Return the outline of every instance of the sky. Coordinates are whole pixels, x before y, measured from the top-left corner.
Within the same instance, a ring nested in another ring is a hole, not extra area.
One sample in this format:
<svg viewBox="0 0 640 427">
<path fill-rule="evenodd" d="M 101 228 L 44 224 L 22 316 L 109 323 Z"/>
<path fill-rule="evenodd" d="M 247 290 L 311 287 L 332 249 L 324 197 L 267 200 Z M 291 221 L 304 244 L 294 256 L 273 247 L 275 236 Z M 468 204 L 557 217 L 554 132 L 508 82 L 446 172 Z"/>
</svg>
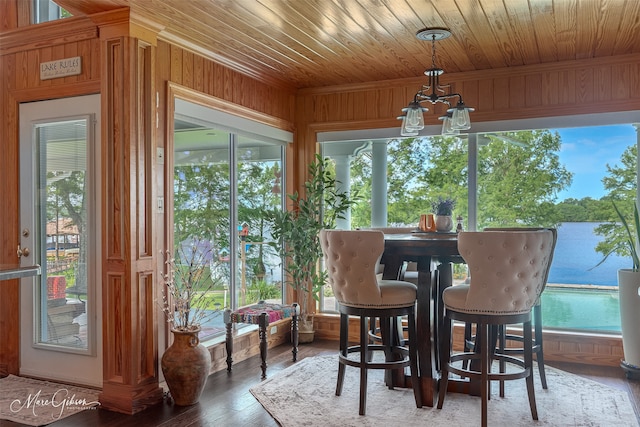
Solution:
<svg viewBox="0 0 640 427">
<path fill-rule="evenodd" d="M 562 143 L 559 155 L 560 161 L 566 169 L 574 174 L 571 186 L 558 194 L 558 202 L 569 198 L 581 199 L 587 196 L 597 200 L 606 194 L 601 180 L 607 173 L 606 165 L 620 165 L 620 159 L 622 154 L 627 147 L 637 142 L 637 133 L 634 126 L 629 124 L 605 126 L 555 129 L 551 130 L 559 133 Z"/>
</svg>

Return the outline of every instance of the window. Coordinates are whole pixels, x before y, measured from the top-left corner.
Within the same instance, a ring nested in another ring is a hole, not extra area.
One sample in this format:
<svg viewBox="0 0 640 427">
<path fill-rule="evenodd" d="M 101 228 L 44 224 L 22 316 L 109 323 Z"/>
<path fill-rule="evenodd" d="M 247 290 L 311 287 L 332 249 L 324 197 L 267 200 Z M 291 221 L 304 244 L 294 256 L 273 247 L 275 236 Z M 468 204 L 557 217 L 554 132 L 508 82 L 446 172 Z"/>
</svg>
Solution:
<svg viewBox="0 0 640 427">
<path fill-rule="evenodd" d="M 416 227 L 421 213 L 431 213 L 431 202 L 439 197 L 449 197 L 455 199 L 457 203 L 456 213 L 467 213 L 467 143 L 465 138 L 431 137 L 329 142 L 322 145 L 323 154 L 336 162 L 336 178 L 342 182 L 349 181 L 347 186 L 352 194 L 357 192 L 362 198 L 352 210 L 349 224 L 338 224 L 339 228 L 396 227 Z M 326 289 L 320 301 L 322 310 L 336 311 L 330 289 Z M 457 278 L 465 276 L 463 266 L 456 264 L 454 268 Z"/>
<path fill-rule="evenodd" d="M 366 198 L 352 210 L 350 227 L 389 226 L 417 226 L 419 214 L 431 212 L 430 201 L 439 195 L 454 197 L 458 202 L 453 214 L 462 216 L 465 229 L 505 226 L 554 226 L 558 228 L 558 241 L 547 290 L 543 296 L 543 319 L 545 327 L 606 332 L 620 332 L 617 286 L 617 269 L 629 267 L 630 262 L 625 254 L 613 253 L 602 265 L 597 264 L 616 243 L 617 216 L 610 200 L 616 200 L 631 213 L 631 203 L 636 197 L 637 133 L 631 124 L 609 126 L 478 133 L 453 138 L 433 137 L 323 142 L 323 154 L 334 157 L 348 155 L 350 188 L 361 192 Z M 385 163 L 383 167 L 377 166 L 376 145 L 384 146 Z M 465 271 L 454 271 L 454 277 L 463 278 Z M 387 177 L 375 176 L 383 172 Z M 384 203 L 375 200 L 384 197 Z"/>
<path fill-rule="evenodd" d="M 269 245 L 269 229 L 261 214 L 263 210 L 283 206 L 281 183 L 281 172 L 284 168 L 284 144 L 269 135 L 260 135 L 254 130 L 232 128 L 214 110 L 177 100 L 174 130 L 173 198 L 174 202 L 174 246 L 176 251 L 197 245 L 204 255 L 207 265 L 206 291 L 210 296 L 205 301 L 209 315 L 202 326 L 201 340 L 224 334 L 223 311 L 255 303 L 261 300 L 283 301 L 283 277 L 280 259 Z"/>
<path fill-rule="evenodd" d="M 50 0 L 33 0 L 33 8 L 32 21 L 34 24 L 52 21 L 72 16 L 69 12 L 62 8 L 57 5 L 54 1 Z"/>
</svg>

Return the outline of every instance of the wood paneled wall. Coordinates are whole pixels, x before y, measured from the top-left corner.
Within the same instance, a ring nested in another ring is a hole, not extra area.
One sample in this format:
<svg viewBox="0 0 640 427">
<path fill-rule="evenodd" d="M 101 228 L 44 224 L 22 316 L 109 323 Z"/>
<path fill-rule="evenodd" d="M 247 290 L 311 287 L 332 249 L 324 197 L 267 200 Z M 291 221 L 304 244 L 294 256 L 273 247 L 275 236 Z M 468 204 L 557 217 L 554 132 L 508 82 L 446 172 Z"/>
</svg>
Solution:
<svg viewBox="0 0 640 427">
<path fill-rule="evenodd" d="M 293 131 L 293 126 L 295 107 L 295 94 L 292 90 L 263 83 L 239 73 L 187 50 L 161 40 L 158 44 L 158 56 L 157 63 L 158 73 L 166 76 L 167 80 L 193 90 L 242 107 L 247 110 L 247 115 L 256 112 L 288 122 L 288 130 Z"/>
<path fill-rule="evenodd" d="M 451 91 L 461 93 L 466 104 L 477 109 L 471 115 L 472 122 L 482 122 L 622 111 L 640 110 L 640 55 L 635 54 L 607 58 L 593 59 L 454 74 L 443 74 L 442 83 L 451 83 Z M 397 127 L 399 132 L 400 123 L 396 118 L 427 78 L 399 80 L 299 90 L 296 103 L 299 111 L 297 126 L 300 138 L 298 142 L 308 147 L 315 146 L 316 132 L 376 128 Z M 429 110 L 425 118 L 425 124 L 440 124 L 437 118 L 444 113 L 444 105 L 432 106 L 427 103 Z"/>
<path fill-rule="evenodd" d="M 0 229 L 0 264 L 18 264 L 16 249 L 19 238 L 19 170 L 18 103 L 96 93 L 102 93 L 102 232 L 103 391 L 100 399 L 105 408 L 127 413 L 135 413 L 160 400 L 162 396 L 158 383 L 158 325 L 160 318 L 156 301 L 161 284 L 158 277 L 160 248 L 164 247 L 168 233 L 173 227 L 166 212 L 157 212 L 156 196 L 166 196 L 166 170 L 156 162 L 156 147 L 166 147 L 167 129 L 165 125 L 174 119 L 167 115 L 168 82 L 177 83 L 203 99 L 215 99 L 211 106 L 288 130 L 293 130 L 295 93 L 254 80 L 185 49 L 157 40 L 157 29 L 149 22 L 140 22 L 130 16 L 127 8 L 86 18 L 71 18 L 27 28 L 8 27 L 11 31 L 0 31 L 1 86 L 0 109 L 3 125 L 0 129 L 1 146 L 0 166 L 5 176 L 0 192 L 3 202 L 2 225 Z M 3 281 L 0 288 L 0 375 L 19 374 L 19 297 L 19 280 Z M 40 81 L 39 63 L 73 56 L 82 56 L 82 71 L 81 75 Z"/>
</svg>

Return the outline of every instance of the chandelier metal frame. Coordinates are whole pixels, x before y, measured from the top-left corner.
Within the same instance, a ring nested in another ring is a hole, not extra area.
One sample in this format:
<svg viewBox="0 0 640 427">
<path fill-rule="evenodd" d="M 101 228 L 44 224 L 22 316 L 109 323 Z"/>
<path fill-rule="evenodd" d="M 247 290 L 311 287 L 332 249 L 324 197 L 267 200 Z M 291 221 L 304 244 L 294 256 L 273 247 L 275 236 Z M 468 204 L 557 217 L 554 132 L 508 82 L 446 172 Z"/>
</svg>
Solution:
<svg viewBox="0 0 640 427">
<path fill-rule="evenodd" d="M 404 114 L 398 117 L 402 121 L 401 136 L 416 136 L 424 127 L 424 112 L 429 110 L 421 104 L 427 102 L 433 104 L 442 103 L 448 106 L 447 113 L 439 118 L 443 123 L 442 134 L 447 135 L 457 134 L 462 130 L 470 129 L 470 120 L 469 115 L 474 109 L 465 105 L 461 93 L 446 93 L 450 85 L 440 85 L 440 77 L 445 71 L 436 65 L 436 53 L 435 42 L 450 37 L 452 32 L 445 28 L 424 28 L 416 33 L 416 37 L 421 40 L 432 41 L 432 66 L 423 72 L 428 78 L 428 83 L 423 85 L 406 108 L 402 110 Z M 452 102 L 457 98 L 457 102 L 452 107 Z"/>
</svg>

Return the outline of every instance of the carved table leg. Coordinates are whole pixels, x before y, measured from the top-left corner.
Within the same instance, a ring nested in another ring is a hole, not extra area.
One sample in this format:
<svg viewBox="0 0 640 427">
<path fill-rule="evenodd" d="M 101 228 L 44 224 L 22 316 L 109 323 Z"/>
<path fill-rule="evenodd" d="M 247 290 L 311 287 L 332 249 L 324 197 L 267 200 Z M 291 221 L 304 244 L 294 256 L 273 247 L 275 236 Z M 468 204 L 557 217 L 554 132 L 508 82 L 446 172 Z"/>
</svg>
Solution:
<svg viewBox="0 0 640 427">
<path fill-rule="evenodd" d="M 259 343 L 261 360 L 262 378 L 266 378 L 266 373 L 267 365 L 266 361 L 267 357 L 267 335 L 266 331 L 268 323 L 266 313 L 262 313 L 259 318 L 259 333 L 260 345 Z"/>
<path fill-rule="evenodd" d="M 227 366 L 227 370 L 229 373 L 232 369 L 232 365 L 233 361 L 232 359 L 233 347 L 232 326 L 231 317 L 231 312 L 228 308 L 224 313 L 224 322 L 226 325 L 226 351 L 227 355 L 226 360 Z"/>
<path fill-rule="evenodd" d="M 291 325 L 292 343 L 292 358 L 293 362 L 297 362 L 298 344 L 298 308 L 297 304 L 293 304 L 294 310 L 292 317 Z"/>
</svg>

